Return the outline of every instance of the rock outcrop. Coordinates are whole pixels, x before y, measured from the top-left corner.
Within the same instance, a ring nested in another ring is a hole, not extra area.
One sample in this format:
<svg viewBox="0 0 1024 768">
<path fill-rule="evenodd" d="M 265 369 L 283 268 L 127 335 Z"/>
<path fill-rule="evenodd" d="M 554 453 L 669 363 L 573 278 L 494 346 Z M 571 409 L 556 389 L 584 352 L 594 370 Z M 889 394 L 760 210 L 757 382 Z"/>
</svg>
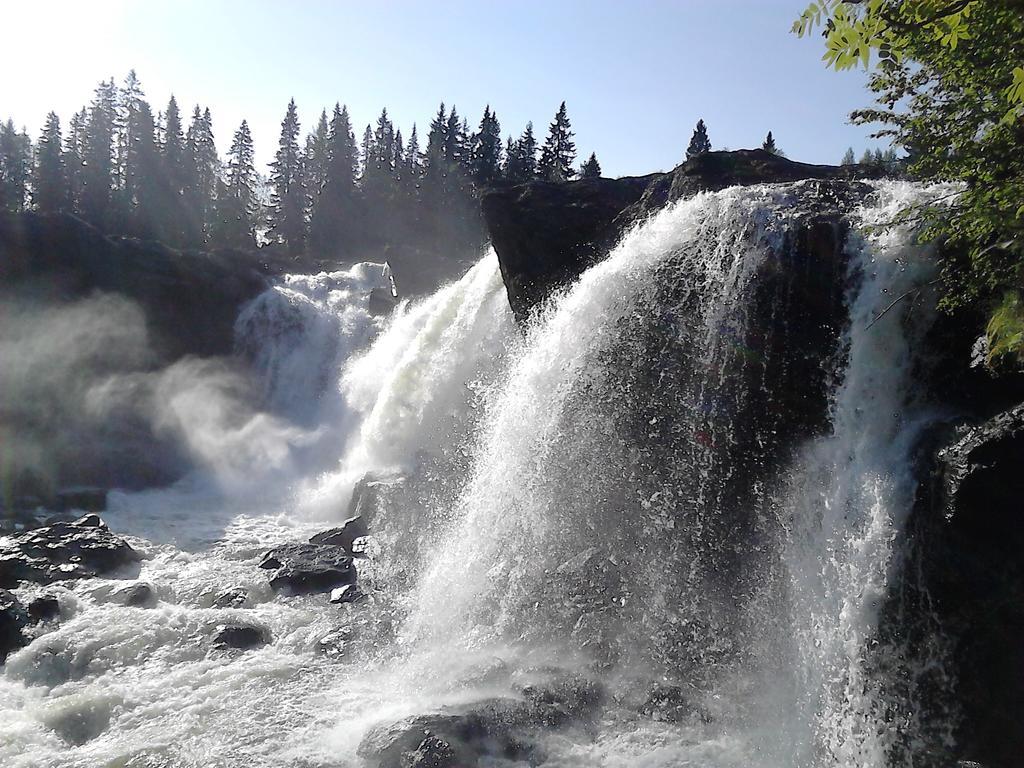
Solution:
<svg viewBox="0 0 1024 768">
<path fill-rule="evenodd" d="M 629 226 L 668 204 L 701 191 L 719 190 L 732 185 L 790 182 L 808 179 L 844 181 L 873 174 L 865 169 L 799 163 L 759 150 L 742 150 L 730 152 L 711 152 L 692 159 L 668 173 L 616 179 L 588 179 L 562 184 L 541 181 L 488 191 L 482 198 L 482 210 L 499 262 L 511 306 L 520 321 L 554 290 L 573 281 L 588 267 L 601 259 Z"/>
<path fill-rule="evenodd" d="M 0 546 L 0 587 L 13 587 L 24 581 L 44 584 L 62 580 L 90 578 L 140 560 L 140 556 L 125 540 L 113 534 L 96 515 L 88 515 L 74 522 L 61 522 L 26 532 L 9 536 Z"/>
<path fill-rule="evenodd" d="M 97 292 L 121 294 L 135 301 L 142 308 L 154 344 L 169 359 L 188 354 L 206 356 L 231 353 L 233 342 L 233 328 L 240 306 L 267 288 L 269 274 L 278 270 L 241 251 L 176 251 L 157 242 L 108 237 L 78 218 L 69 215 L 26 213 L 16 216 L 0 216 L 0 285 L 5 290 L 15 290 L 23 301 L 30 297 L 46 303 L 66 302 Z"/>
<path fill-rule="evenodd" d="M 270 585 L 276 591 L 283 591 L 292 594 L 304 594 L 320 592 L 329 592 L 335 588 L 356 583 L 356 571 L 352 559 L 342 547 L 324 544 L 289 543 L 268 551 L 260 563 L 261 568 L 272 570 Z"/>
<path fill-rule="evenodd" d="M 1017 766 L 1024 751 L 1024 733 L 1018 723 L 1024 708 L 1024 558 L 1024 403 L 972 427 L 962 427 L 932 455 L 932 482 L 925 485 L 912 530 L 916 538 L 915 571 L 921 575 L 918 587 L 926 594 L 928 610 L 949 642 L 948 662 L 955 676 L 954 699 L 961 716 L 958 740 L 964 757 L 994 768 Z"/>
</svg>

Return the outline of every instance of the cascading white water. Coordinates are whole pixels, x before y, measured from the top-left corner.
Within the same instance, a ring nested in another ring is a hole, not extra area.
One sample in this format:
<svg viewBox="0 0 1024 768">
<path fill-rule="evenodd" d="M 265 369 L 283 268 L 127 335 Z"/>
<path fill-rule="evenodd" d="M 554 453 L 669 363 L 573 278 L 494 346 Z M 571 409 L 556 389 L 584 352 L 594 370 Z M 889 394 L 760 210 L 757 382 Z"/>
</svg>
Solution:
<svg viewBox="0 0 1024 768">
<path fill-rule="evenodd" d="M 789 417 L 774 415 L 753 391 L 775 382 L 769 328 L 756 328 L 793 299 L 762 293 L 813 185 L 729 189 L 677 203 L 631 231 L 610 255 L 555 298 L 521 339 L 514 329 L 493 252 L 458 282 L 384 320 L 371 317 L 364 298 L 379 277 L 367 267 L 316 277 L 293 277 L 251 306 L 239 320 L 240 345 L 262 374 L 268 406 L 300 434 L 288 502 L 204 498 L 205 507 L 176 491 L 117 497 L 108 522 L 148 555 L 138 577 L 155 584 L 161 603 L 154 609 L 125 608 L 110 597 L 116 578 L 76 583 L 57 589 L 68 618 L 11 658 L 0 681 L 0 762 L 14 766 L 360 766 L 354 747 L 369 725 L 453 702 L 513 693 L 509 680 L 537 663 L 573 665 L 603 679 L 612 694 L 592 727 L 537 736 L 546 766 L 883 767 L 914 718 L 886 693 L 872 660 L 882 600 L 899 571 L 899 537 L 914 494 L 911 451 L 930 411 L 913 397 L 914 339 L 928 323 L 927 297 L 901 303 L 867 327 L 896 297 L 926 281 L 932 266 L 905 228 L 849 237 L 849 320 L 834 364 L 827 433 L 800 447 L 776 433 Z M 311 519 L 340 518 L 356 481 L 369 474 L 403 474 L 414 487 L 371 523 L 378 544 L 358 566 L 370 600 L 357 606 L 328 606 L 321 597 L 275 598 L 255 563 L 267 547 L 320 530 Z M 227 619 L 259 624 L 274 638 L 267 647 L 235 656 L 211 651 L 205 638 Z M 652 681 L 676 683 L 692 699 L 694 715 L 672 723 L 639 714 L 645 689 Z M 884 222 L 901 206 L 935 194 L 916 186 L 884 183 L 852 218 L 856 227 Z M 212 609 L 216 591 L 236 584 L 250 590 L 246 608 Z M 414 551 L 409 580 L 394 578 L 389 561 Z M 481 658 L 497 676 L 476 671 Z"/>
</svg>

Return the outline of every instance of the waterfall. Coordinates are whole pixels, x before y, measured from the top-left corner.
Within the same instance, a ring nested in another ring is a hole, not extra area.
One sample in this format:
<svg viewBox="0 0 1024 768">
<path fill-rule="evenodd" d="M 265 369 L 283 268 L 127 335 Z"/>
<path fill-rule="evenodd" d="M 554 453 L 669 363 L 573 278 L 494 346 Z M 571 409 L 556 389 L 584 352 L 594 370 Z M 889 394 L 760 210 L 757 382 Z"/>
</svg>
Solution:
<svg viewBox="0 0 1024 768">
<path fill-rule="evenodd" d="M 118 581 L 103 578 L 58 588 L 69 617 L 10 658 L 0 677 L 0 719 L 12 723 L 12 743 L 0 745 L 4 765 L 249 765 L 363 766 L 355 747 L 373 725 L 442 708 L 525 696 L 522 681 L 571 670 L 607 692 L 585 727 L 522 729 L 531 764 L 570 766 L 710 766 L 714 768 L 851 768 L 920 765 L 926 751 L 948 745 L 947 723 L 923 723 L 898 631 L 886 626 L 885 604 L 902 578 L 906 523 L 916 492 L 914 449 L 937 414 L 917 393 L 922 338 L 933 318 L 932 258 L 907 226 L 885 227 L 905 205 L 941 197 L 945 190 L 887 181 L 865 185 L 804 182 L 707 192 L 669 206 L 629 230 L 608 256 L 546 302 L 524 329 L 514 325 L 495 253 L 489 252 L 463 278 L 416 302 L 400 302 L 385 316 L 371 311 L 370 292 L 391 287 L 382 264 L 287 278 L 246 307 L 235 325 L 239 350 L 255 375 L 269 429 L 273 476 L 250 461 L 235 472 L 246 495 L 184 494 L 181 489 L 115 496 L 105 519 L 144 553 L 139 578 L 155 585 L 157 608 L 128 608 L 112 599 Z M 365 602 L 331 606 L 322 595 L 283 597 L 272 592 L 258 563 L 262 552 L 285 541 L 303 541 L 346 515 L 356 488 L 380 481 L 358 574 Z M 271 640 L 265 647 L 232 654 L 210 649 L 210 632 L 230 620 L 258 625 Z M 669 690 L 683 713 L 666 718 L 648 703 L 652 689 Z M 215 596 L 227 588 L 245 588 L 246 607 L 214 608 Z"/>
<path fill-rule="evenodd" d="M 912 449 L 934 413 L 914 396 L 915 340 L 927 329 L 933 311 L 926 298 L 884 311 L 897 297 L 929 282 L 933 262 L 906 227 L 870 230 L 893 220 L 901 207 L 937 193 L 910 185 L 885 183 L 850 216 L 855 229 L 845 247 L 844 323 L 836 329 L 834 348 L 808 349 L 822 375 L 822 428 L 814 429 L 787 413 L 785 369 L 795 354 L 779 341 L 798 301 L 792 283 L 766 288 L 779 266 L 799 258 L 791 236 L 816 200 L 814 185 L 732 189 L 679 202 L 627 234 L 608 257 L 550 302 L 486 399 L 483 425 L 453 523 L 423 575 L 407 630 L 411 639 L 474 648 L 498 642 L 559 643 L 607 664 L 681 682 L 694 691 L 715 720 L 751 733 L 746 758 L 760 765 L 883 766 L 896 743 L 911 738 L 907 703 L 882 700 L 884 684 L 871 678 L 869 659 L 887 589 L 899 575 L 901 530 L 915 495 Z M 780 327 L 758 327 L 767 317 Z"/>
</svg>

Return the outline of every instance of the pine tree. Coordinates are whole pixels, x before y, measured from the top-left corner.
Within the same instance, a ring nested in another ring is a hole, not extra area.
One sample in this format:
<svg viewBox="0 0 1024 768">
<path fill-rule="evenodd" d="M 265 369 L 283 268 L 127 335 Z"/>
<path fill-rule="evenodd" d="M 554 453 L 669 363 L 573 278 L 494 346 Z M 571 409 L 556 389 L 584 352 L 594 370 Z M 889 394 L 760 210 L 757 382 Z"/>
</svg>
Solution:
<svg viewBox="0 0 1024 768">
<path fill-rule="evenodd" d="M 462 124 L 454 104 L 448 117 L 445 130 L 444 158 L 450 169 L 453 169 L 464 161 L 465 139 L 465 133 L 462 128 Z"/>
<path fill-rule="evenodd" d="M 20 212 L 25 208 L 31 165 L 31 140 L 25 132 L 16 129 L 12 120 L 8 119 L 5 123 L 0 123 L 0 211 Z"/>
<path fill-rule="evenodd" d="M 305 151 L 305 161 L 307 190 L 312 202 L 317 198 L 326 182 L 329 153 L 328 149 L 329 137 L 329 128 L 326 111 L 322 111 L 314 131 L 307 136 Z"/>
<path fill-rule="evenodd" d="M 511 148 L 509 156 L 505 164 L 505 178 L 516 185 L 537 178 L 537 140 L 534 136 L 534 124 L 526 122 L 526 128 L 515 142 L 510 144 Z"/>
<path fill-rule="evenodd" d="M 140 102 L 144 99 L 144 92 L 136 71 L 130 70 L 117 94 L 117 100 L 115 124 L 115 190 L 125 190 L 128 182 L 128 175 L 127 160 L 129 152 L 129 146 L 133 139 L 130 134 L 133 118 L 133 114 L 139 107 Z"/>
<path fill-rule="evenodd" d="M 874 154 L 870 149 L 866 149 L 858 162 L 862 165 L 870 166 L 874 164 Z"/>
<path fill-rule="evenodd" d="M 165 114 L 165 122 L 161 147 L 165 171 L 172 181 L 172 186 L 177 186 L 180 190 L 180 182 L 183 170 L 185 147 L 180 111 L 175 97 L 171 95 Z"/>
<path fill-rule="evenodd" d="M 311 214 L 310 227 L 310 248 L 318 254 L 339 254 L 348 251 L 353 241 L 353 228 L 357 213 L 355 209 L 356 195 L 356 179 L 359 163 L 358 153 L 347 108 L 335 105 L 328 135 L 328 162 L 325 182 L 317 203 Z"/>
<path fill-rule="evenodd" d="M 282 125 L 278 149 L 271 167 L 272 200 L 273 210 L 272 229 L 275 235 L 285 246 L 288 253 L 294 255 L 302 251 L 306 234 L 305 207 L 305 191 L 303 183 L 302 159 L 298 143 L 300 128 L 295 102 L 293 98 L 289 103 Z"/>
<path fill-rule="evenodd" d="M 184 194 L 188 220 L 187 243 L 199 246 L 207 241 L 214 216 L 214 205 L 220 169 L 220 163 L 216 148 L 210 108 L 201 109 L 197 104 L 193 111 L 191 122 L 186 135 Z"/>
<path fill-rule="evenodd" d="M 82 179 L 88 120 L 87 112 L 84 108 L 72 116 L 65 139 L 64 156 L 64 164 L 68 185 L 70 210 L 79 211 L 82 191 Z"/>
<path fill-rule="evenodd" d="M 841 161 L 841 165 L 846 166 L 852 165 L 856 163 L 855 155 L 851 146 L 845 153 Z"/>
<path fill-rule="evenodd" d="M 586 162 L 581 166 L 580 173 L 580 178 L 599 178 L 601 175 L 601 169 L 598 161 L 596 157 L 596 153 L 592 153 Z"/>
<path fill-rule="evenodd" d="M 89 109 L 89 114 L 85 132 L 85 143 L 83 149 L 79 213 L 87 220 L 99 226 L 107 226 L 111 195 L 115 180 L 114 150 L 115 130 L 117 119 L 117 88 L 112 79 L 99 85 Z"/>
<path fill-rule="evenodd" d="M 705 153 L 711 151 L 712 146 L 710 142 L 704 121 L 701 118 L 696 125 L 695 129 L 686 152 L 687 160 Z"/>
<path fill-rule="evenodd" d="M 444 148 L 447 142 L 447 119 L 445 105 L 442 101 L 436 115 L 431 122 L 429 129 L 425 157 L 428 168 L 437 168 L 442 162 L 444 158 Z"/>
<path fill-rule="evenodd" d="M 407 178 L 414 183 L 418 183 L 421 175 L 422 167 L 422 160 L 420 154 L 418 134 L 416 124 L 414 123 L 408 144 L 407 144 L 404 162 L 404 172 Z"/>
<path fill-rule="evenodd" d="M 219 191 L 216 203 L 216 225 L 214 231 L 214 240 L 221 246 L 237 248 L 250 248 L 255 246 L 255 234 L 258 210 L 257 181 L 253 141 L 247 121 L 243 120 L 234 135 L 228 155 L 226 180 Z"/>
<path fill-rule="evenodd" d="M 64 161 L 60 123 L 58 116 L 53 112 L 49 112 L 45 125 L 36 147 L 34 174 L 32 184 L 32 200 L 37 210 L 48 213 L 70 210 L 70 195 Z"/>
<path fill-rule="evenodd" d="M 779 151 L 777 147 L 771 131 L 769 131 L 761 149 L 770 154 L 778 155 Z"/>
<path fill-rule="evenodd" d="M 163 237 L 159 222 L 164 211 L 165 195 L 165 178 L 161 171 L 161 161 L 155 135 L 155 124 L 150 105 L 140 98 L 132 107 L 126 132 L 128 143 L 125 149 L 124 167 L 125 179 L 125 199 L 128 204 L 133 234 L 145 237 Z"/>
<path fill-rule="evenodd" d="M 883 167 L 885 162 L 883 153 L 881 149 L 876 148 L 873 154 L 872 160 L 873 164 L 879 167 Z"/>
<path fill-rule="evenodd" d="M 501 165 L 501 150 L 500 124 L 495 113 L 491 112 L 489 105 L 487 105 L 480 123 L 478 132 L 473 136 L 472 163 L 472 177 L 477 184 L 483 186 L 491 185 L 500 177 Z"/>
<path fill-rule="evenodd" d="M 368 124 L 364 130 L 363 136 L 360 147 L 361 170 L 360 177 L 361 182 L 366 180 L 368 169 L 375 163 L 375 153 L 373 131 L 372 127 Z"/>
<path fill-rule="evenodd" d="M 539 167 L 539 173 L 541 177 L 551 181 L 566 181 L 575 175 L 574 165 L 576 157 L 575 146 L 572 140 L 573 135 L 564 100 L 550 125 L 548 136 L 542 149 Z"/>
</svg>

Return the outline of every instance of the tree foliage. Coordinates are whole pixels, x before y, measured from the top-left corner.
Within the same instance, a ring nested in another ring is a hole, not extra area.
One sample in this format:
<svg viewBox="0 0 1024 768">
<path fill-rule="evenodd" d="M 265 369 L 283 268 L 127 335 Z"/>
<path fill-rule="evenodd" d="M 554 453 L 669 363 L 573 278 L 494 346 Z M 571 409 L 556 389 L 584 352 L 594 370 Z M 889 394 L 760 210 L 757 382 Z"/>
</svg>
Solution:
<svg viewBox="0 0 1024 768">
<path fill-rule="evenodd" d="M 869 84 L 877 99 L 876 107 L 853 113 L 854 123 L 882 125 L 877 135 L 907 150 L 909 172 L 920 179 L 960 181 L 962 190 L 940 204 L 903 214 L 924 221 L 922 236 L 947 242 L 941 264 L 943 296 L 940 303 L 946 310 L 991 313 L 1022 304 L 1005 301 L 1008 293 L 1019 295 L 1024 289 L 1024 69 L 1024 3 L 1019 0 L 870 0 L 858 3 L 829 1 L 812 3 L 793 27 L 801 35 L 822 24 L 826 43 L 825 62 L 838 68 L 872 64 L 872 52 L 878 52 Z M 880 156 L 872 160 L 891 163 L 895 157 Z"/>
<path fill-rule="evenodd" d="M 687 160 L 710 151 L 712 147 L 704 121 L 701 118 L 696 125 L 686 152 Z"/>
<path fill-rule="evenodd" d="M 540 161 L 538 167 L 540 176 L 550 181 L 565 181 L 571 179 L 575 174 L 574 166 L 576 155 L 575 145 L 572 140 L 574 135 L 567 112 L 566 104 L 563 100 L 549 128 L 549 132 L 541 151 Z"/>
</svg>

